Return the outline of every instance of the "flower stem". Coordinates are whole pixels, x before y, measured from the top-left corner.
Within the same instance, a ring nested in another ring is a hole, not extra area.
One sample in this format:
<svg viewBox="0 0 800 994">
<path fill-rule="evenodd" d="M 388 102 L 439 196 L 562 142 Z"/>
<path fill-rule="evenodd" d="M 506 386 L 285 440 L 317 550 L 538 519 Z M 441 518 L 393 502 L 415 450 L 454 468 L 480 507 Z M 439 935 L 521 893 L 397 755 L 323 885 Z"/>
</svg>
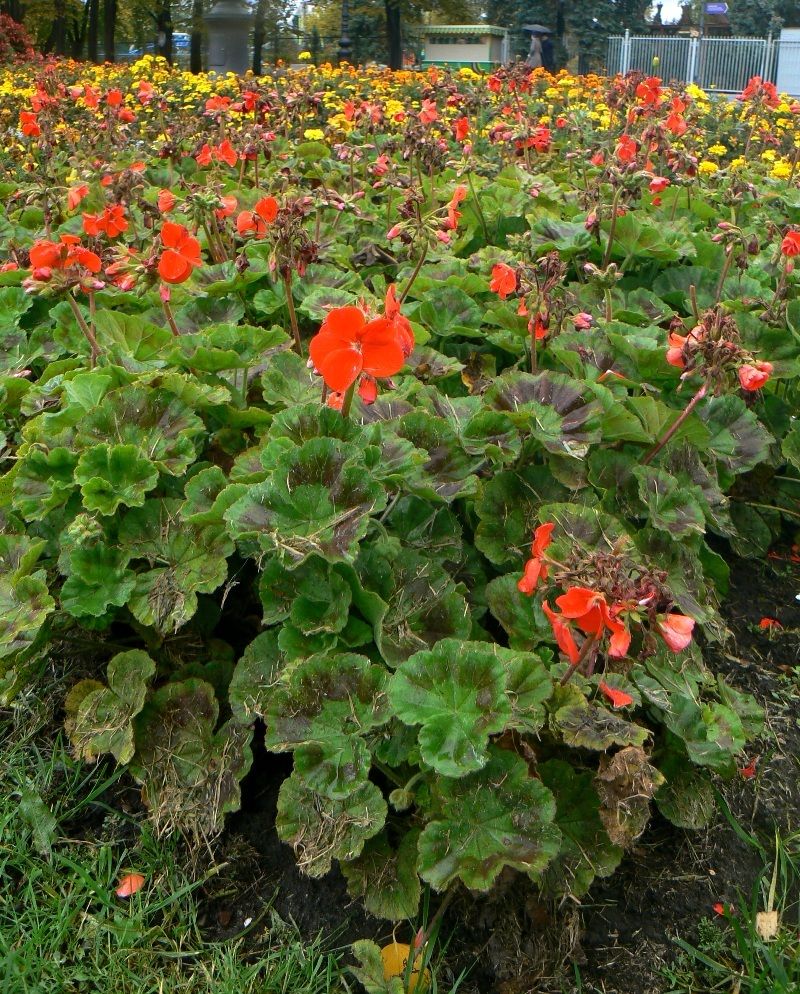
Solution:
<svg viewBox="0 0 800 994">
<path fill-rule="evenodd" d="M 729 272 L 733 259 L 733 245 L 729 245 L 727 250 L 725 260 L 717 284 L 714 303 L 718 304 L 722 294 L 724 284 Z"/>
<path fill-rule="evenodd" d="M 342 407 L 342 416 L 347 419 L 349 416 L 356 385 L 354 381 L 348 388 L 345 394 Z"/>
<path fill-rule="evenodd" d="M 486 222 L 479 200 L 475 191 L 471 172 L 467 172 L 467 178 L 476 212 L 479 218 L 483 232 L 486 244 L 490 245 L 490 239 Z"/>
<path fill-rule="evenodd" d="M 79 327 L 89 343 L 91 351 L 91 366 L 94 367 L 100 351 L 96 338 L 92 330 L 87 323 L 83 315 L 77 302 L 71 292 L 67 292 L 67 299 Z"/>
<path fill-rule="evenodd" d="M 622 186 L 619 186 L 615 192 L 611 206 L 611 215 L 607 243 L 601 268 L 606 269 L 610 264 L 617 222 L 617 212 L 620 196 L 622 192 Z"/>
<path fill-rule="evenodd" d="M 283 275 L 283 279 L 286 295 L 287 306 L 289 315 L 290 323 L 294 340 L 294 349 L 298 355 L 302 355 L 302 348 L 298 323 L 292 293 L 292 278 L 291 271 L 286 270 Z"/>
<path fill-rule="evenodd" d="M 697 405 L 706 395 L 708 388 L 708 381 L 705 381 L 698 390 L 678 417 L 643 458 L 640 464 L 645 465 L 649 464 L 652 460 L 675 434 Z"/>
<path fill-rule="evenodd" d="M 582 647 L 578 658 L 570 666 L 560 681 L 560 685 L 563 686 L 569 681 L 577 669 L 584 663 L 598 643 L 600 638 L 600 633 L 596 633 L 591 638 L 587 638 Z"/>
<path fill-rule="evenodd" d="M 414 283 L 421 269 L 427 254 L 428 248 L 427 243 L 423 248 L 423 249 L 415 268 L 400 296 L 397 303 L 401 306 Z"/>
<path fill-rule="evenodd" d="M 180 337 L 180 332 L 177 326 L 169 301 L 162 298 L 162 307 L 168 324 L 174 337 Z"/>
</svg>

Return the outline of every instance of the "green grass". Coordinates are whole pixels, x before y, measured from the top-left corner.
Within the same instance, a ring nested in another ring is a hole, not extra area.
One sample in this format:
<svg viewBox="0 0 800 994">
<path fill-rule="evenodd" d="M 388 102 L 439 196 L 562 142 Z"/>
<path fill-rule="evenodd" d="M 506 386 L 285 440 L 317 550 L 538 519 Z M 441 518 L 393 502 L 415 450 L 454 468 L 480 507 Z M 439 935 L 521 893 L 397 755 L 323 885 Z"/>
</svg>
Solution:
<svg viewBox="0 0 800 994">
<path fill-rule="evenodd" d="M 783 837 L 776 835 L 773 851 L 769 855 L 756 839 L 751 841 L 766 858 L 750 897 L 741 896 L 734 907 L 725 908 L 725 915 L 702 919 L 699 924 L 697 941 L 694 946 L 682 939 L 675 940 L 680 951 L 674 964 L 664 972 L 669 985 L 668 994 L 710 994 L 714 992 L 744 994 L 800 994 L 800 831 Z M 780 925 L 776 936 L 766 939 L 758 928 L 758 914 L 777 910 Z"/>
<path fill-rule="evenodd" d="M 206 942 L 198 924 L 200 887 L 210 879 L 190 880 L 181 864 L 185 858 L 176 842 L 155 840 L 146 825 L 109 807 L 104 798 L 118 776 L 106 767 L 89 767 L 73 759 L 60 736 L 47 735 L 50 720 L 47 703 L 37 703 L 31 695 L 11 712 L 0 712 L 0 989 L 3 994 L 232 994 L 337 994 L 350 990 L 337 957 L 319 942 L 307 942 L 269 910 L 249 928 L 247 938 L 223 942 Z M 146 888 L 126 902 L 115 896 L 119 875 L 132 869 L 147 876 Z"/>
</svg>

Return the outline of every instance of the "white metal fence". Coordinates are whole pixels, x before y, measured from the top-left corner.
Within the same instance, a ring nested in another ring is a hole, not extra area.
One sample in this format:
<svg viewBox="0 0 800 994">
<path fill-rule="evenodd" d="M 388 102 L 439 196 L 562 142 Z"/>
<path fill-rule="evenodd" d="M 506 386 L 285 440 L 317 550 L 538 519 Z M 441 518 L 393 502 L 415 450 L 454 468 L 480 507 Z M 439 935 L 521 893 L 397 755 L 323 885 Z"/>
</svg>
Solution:
<svg viewBox="0 0 800 994">
<path fill-rule="evenodd" d="M 723 93 L 740 93 L 754 75 L 776 82 L 778 76 L 785 77 L 784 91 L 795 92 L 795 81 L 800 78 L 800 41 L 776 41 L 771 38 L 702 38 L 647 36 L 633 36 L 627 31 L 624 36 L 611 36 L 608 41 L 607 67 L 610 74 L 638 71 L 672 82 L 695 83 L 705 89 L 714 89 Z"/>
</svg>

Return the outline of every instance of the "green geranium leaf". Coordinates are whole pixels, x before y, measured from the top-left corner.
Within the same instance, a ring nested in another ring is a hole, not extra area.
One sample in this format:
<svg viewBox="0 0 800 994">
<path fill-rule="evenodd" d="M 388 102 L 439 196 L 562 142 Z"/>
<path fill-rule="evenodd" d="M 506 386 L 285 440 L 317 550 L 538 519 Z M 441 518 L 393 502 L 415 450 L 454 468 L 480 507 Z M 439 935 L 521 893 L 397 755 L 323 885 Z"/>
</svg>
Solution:
<svg viewBox="0 0 800 994">
<path fill-rule="evenodd" d="M 753 412 L 748 410 L 743 398 L 726 395 L 709 400 L 706 406 L 697 409 L 711 434 L 708 448 L 727 469 L 736 474 L 746 472 L 765 460 L 770 446 L 775 441 L 768 431 L 762 426 Z"/>
<path fill-rule="evenodd" d="M 189 679 L 181 682 L 166 684 L 153 693 L 134 722 L 136 752 L 130 764 L 131 773 L 143 784 L 143 797 L 156 823 L 162 830 L 176 829 L 191 835 L 203 837 L 220 832 L 225 814 L 238 809 L 240 802 L 240 781 L 248 771 L 252 760 L 250 749 L 251 729 L 234 722 L 228 722 L 216 731 L 219 708 L 211 686 L 202 680 Z"/>
<path fill-rule="evenodd" d="M 97 511 L 103 515 L 113 514 L 120 505 L 139 507 L 144 504 L 145 494 L 157 485 L 159 473 L 154 464 L 142 455 L 137 445 L 110 445 L 102 443 L 84 452 L 78 462 L 75 472 L 75 481 L 80 484 L 84 505 L 88 511 Z"/>
<path fill-rule="evenodd" d="M 74 473 L 78 457 L 67 448 L 57 447 L 48 452 L 37 448 L 30 449 L 19 462 L 12 484 L 12 507 L 27 521 L 42 520 L 55 508 L 65 504 L 74 489 Z"/>
<path fill-rule="evenodd" d="M 395 543 L 382 546 L 374 546 L 359 556 L 356 567 L 360 582 L 354 591 L 356 606 L 373 624 L 377 646 L 387 664 L 395 667 L 418 651 L 429 648 L 446 637 L 467 638 L 471 630 L 469 611 L 460 586 L 455 583 L 449 573 L 433 559 L 409 550 L 401 550 Z"/>
<path fill-rule="evenodd" d="M 584 702 L 580 704 L 569 704 L 558 709 L 551 718 L 554 727 L 561 735 L 565 744 L 569 746 L 603 751 L 613 746 L 642 745 L 650 734 L 648 729 L 630 722 L 600 706 Z"/>
<path fill-rule="evenodd" d="M 263 567 L 259 580 L 259 591 L 263 607 L 263 624 L 270 625 L 290 619 L 293 625 L 304 634 L 310 636 L 325 633 L 339 634 L 348 622 L 351 597 L 351 586 L 331 565 L 316 557 L 312 557 L 295 570 L 288 570 L 278 558 L 270 558 Z"/>
<path fill-rule="evenodd" d="M 556 809 L 553 795 L 541 781 L 530 776 L 525 761 L 509 752 L 492 748 L 488 764 L 480 771 L 457 779 L 441 778 L 436 782 L 433 795 L 431 817 L 419 839 L 419 871 L 422 878 L 438 891 L 445 890 L 453 880 L 459 879 L 470 889 L 484 891 L 489 889 L 505 866 L 535 875 L 539 874 L 560 850 L 560 833 L 553 823 Z"/>
<path fill-rule="evenodd" d="M 676 539 L 692 533 L 704 533 L 705 517 L 702 510 L 703 496 L 699 488 L 682 484 L 667 472 L 652 466 L 635 466 L 632 471 L 638 483 L 639 496 L 648 509 L 650 521 L 654 527 L 667 532 Z"/>
<path fill-rule="evenodd" d="M 536 734 L 545 723 L 546 715 L 544 704 L 550 697 L 553 691 L 553 682 L 548 668 L 552 661 L 552 653 L 544 648 L 537 654 L 530 652 L 508 654 L 505 658 L 507 662 L 507 693 L 511 706 L 511 716 L 507 727 L 514 728 L 524 734 Z"/>
<path fill-rule="evenodd" d="M 341 868 L 347 882 L 348 892 L 353 898 L 362 899 L 367 911 L 379 917 L 395 921 L 414 919 L 417 914 L 421 893 L 421 886 L 417 870 L 417 845 L 419 833 L 416 829 L 404 834 L 397 849 L 392 848 L 384 831 L 366 843 L 360 856 L 354 860 L 341 863 Z"/>
<path fill-rule="evenodd" d="M 481 485 L 475 507 L 479 520 L 475 535 L 475 545 L 494 565 L 522 569 L 528 556 L 534 530 L 540 522 L 539 513 L 543 505 L 566 499 L 567 491 L 544 466 L 527 466 L 523 469 L 500 472 Z"/>
<path fill-rule="evenodd" d="M 100 308 L 95 315 L 95 329 L 99 347 L 109 360 L 132 372 L 159 369 L 168 365 L 168 349 L 175 341 L 169 329 L 160 327 L 149 322 L 140 315 L 127 314 L 107 308 Z"/>
<path fill-rule="evenodd" d="M 284 663 L 283 657 L 278 645 L 278 634 L 275 629 L 259 634 L 247 647 L 236 665 L 228 689 L 228 697 L 232 713 L 236 719 L 245 724 L 250 724 L 257 717 L 263 717 L 266 712 L 272 692 Z"/>
<path fill-rule="evenodd" d="M 509 574 L 491 580 L 486 588 L 486 593 L 489 609 L 508 635 L 508 644 L 511 649 L 526 651 L 536 648 L 542 641 L 548 642 L 552 641 L 552 630 L 534 599 L 521 593 L 516 585 L 522 574 L 522 570 L 517 574 Z"/>
<path fill-rule="evenodd" d="M 352 944 L 353 953 L 357 960 L 359 965 L 350 967 L 350 971 L 363 987 L 367 994 L 406 994 L 407 989 L 404 979 L 398 976 L 386 977 L 384 964 L 381 954 L 381 949 L 376 943 L 369 940 L 359 940 Z"/>
<path fill-rule="evenodd" d="M 32 645 L 36 636 L 49 614 L 53 611 L 55 604 L 48 592 L 45 570 L 39 570 L 31 574 L 14 579 L 11 575 L 0 576 L 0 658 L 23 651 Z"/>
<path fill-rule="evenodd" d="M 136 578 L 134 572 L 128 568 L 129 554 L 124 550 L 110 547 L 102 542 L 85 544 L 72 550 L 69 556 L 69 574 L 61 590 L 60 601 L 62 609 L 74 617 L 101 617 L 109 606 L 120 607 L 126 604 L 135 586 Z"/>
<path fill-rule="evenodd" d="M 332 562 L 352 560 L 358 542 L 367 531 L 369 515 L 384 509 L 387 496 L 382 487 L 372 480 L 355 447 L 332 438 L 316 438 L 285 452 L 277 458 L 272 475 L 265 481 L 251 487 L 225 514 L 232 537 L 256 540 L 263 550 L 274 553 L 289 566 L 298 566 L 310 556 L 317 555 Z"/>
<path fill-rule="evenodd" d="M 409 488 L 422 497 L 442 500 L 449 503 L 457 497 L 472 495 L 477 481 L 472 472 L 479 466 L 480 459 L 466 453 L 453 429 L 445 418 L 433 416 L 423 411 L 418 410 L 402 416 L 392 427 L 400 437 L 408 440 L 414 447 L 427 453 L 428 457 L 423 467 L 423 474 L 419 483 L 412 479 L 409 483 Z"/>
<path fill-rule="evenodd" d="M 151 568 L 137 572 L 136 582 L 128 607 L 139 621 L 164 633 L 175 631 L 196 613 L 198 593 L 211 593 L 225 581 L 227 574 L 227 558 L 234 550 L 233 544 L 219 525 L 200 526 L 183 521 L 179 515 L 179 500 L 147 500 L 143 507 L 129 510 L 120 525 L 119 540 L 133 560 L 145 560 Z"/>
<path fill-rule="evenodd" d="M 537 771 L 542 781 L 555 797 L 557 811 L 555 823 L 561 833 L 561 846 L 557 857 L 547 868 L 541 877 L 541 885 L 545 894 L 556 896 L 567 893 L 578 899 L 585 895 L 596 877 L 606 877 L 612 874 L 622 860 L 624 850 L 610 841 L 599 813 L 600 799 L 594 786 L 591 772 L 580 772 L 563 760 L 553 759 L 538 765 Z"/>
<path fill-rule="evenodd" d="M 601 406 L 584 383 L 561 374 L 548 371 L 533 375 L 515 370 L 498 376 L 485 395 L 485 403 L 489 408 L 504 412 L 522 432 L 533 436 L 550 452 L 578 457 L 585 456 L 590 443 L 599 441 Z"/>
<path fill-rule="evenodd" d="M 453 639 L 444 639 L 431 650 L 417 653 L 400 666 L 393 678 L 389 691 L 393 712 L 408 725 L 420 725 L 419 742 L 423 760 L 444 776 L 459 777 L 483 767 L 487 763 L 489 735 L 501 732 L 511 716 L 511 705 L 506 693 L 506 672 L 514 656 L 512 652 L 487 643 L 463 642 Z"/>
<path fill-rule="evenodd" d="M 81 419 L 78 425 L 76 439 L 80 445 L 88 448 L 104 443 L 137 446 L 157 468 L 161 472 L 177 476 L 182 474 L 196 458 L 195 442 L 205 432 L 203 421 L 181 400 L 172 392 L 161 388 L 130 385 L 108 392 L 98 407 Z"/>
<path fill-rule="evenodd" d="M 265 721 L 265 746 L 275 751 L 294 751 L 295 770 L 305 784 L 327 797 L 341 799 L 356 791 L 366 780 L 370 765 L 370 757 L 362 736 L 388 719 L 388 705 L 385 688 L 387 676 L 384 668 L 371 664 L 365 657 L 352 654 L 314 655 L 293 666 L 273 689 L 266 702 Z"/>
<path fill-rule="evenodd" d="M 677 827 L 684 829 L 697 830 L 705 827 L 711 822 L 716 810 L 716 806 L 713 787 L 709 776 L 700 770 L 694 769 L 678 757 L 672 754 L 661 768 L 667 779 L 655 794 L 655 802 L 661 814 Z"/>
<path fill-rule="evenodd" d="M 83 681 L 75 686 L 67 697 L 65 726 L 77 754 L 88 762 L 105 753 L 111 753 L 119 763 L 129 763 L 134 753 L 133 719 L 141 712 L 144 705 L 149 681 L 155 673 L 156 665 L 147 653 L 140 650 L 132 650 L 115 655 L 107 666 L 107 686 L 95 687 L 96 681 Z"/>
<path fill-rule="evenodd" d="M 379 833 L 386 819 L 387 806 L 378 788 L 371 781 L 364 781 L 350 794 L 341 800 L 320 796 L 294 773 L 282 785 L 279 792 L 276 825 L 280 838 L 292 845 L 299 868 L 309 876 L 316 878 L 329 873 L 333 860 L 346 861 L 356 859 L 362 852 L 366 841 Z"/>
</svg>

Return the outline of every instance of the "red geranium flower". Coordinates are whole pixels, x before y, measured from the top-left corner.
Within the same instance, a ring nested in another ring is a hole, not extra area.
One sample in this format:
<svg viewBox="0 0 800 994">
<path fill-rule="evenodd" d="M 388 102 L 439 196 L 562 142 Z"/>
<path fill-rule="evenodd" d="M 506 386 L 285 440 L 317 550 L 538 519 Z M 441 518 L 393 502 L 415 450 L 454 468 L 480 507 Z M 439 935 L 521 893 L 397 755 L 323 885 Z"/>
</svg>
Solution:
<svg viewBox="0 0 800 994">
<path fill-rule="evenodd" d="M 609 700 L 614 708 L 618 708 L 630 705 L 634 702 L 631 695 L 621 689 L 610 686 L 603 681 L 601 681 L 598 688 L 603 695 Z"/>
<path fill-rule="evenodd" d="M 173 193 L 165 188 L 159 191 L 157 202 L 158 210 L 162 213 L 169 213 L 175 206 L 177 199 Z"/>
<path fill-rule="evenodd" d="M 517 276 L 515 270 L 511 267 L 503 263 L 496 263 L 492 270 L 492 276 L 489 289 L 496 293 L 504 300 L 517 289 Z"/>
<path fill-rule="evenodd" d="M 761 389 L 769 379 L 773 369 L 773 365 L 765 361 L 757 361 L 753 364 L 745 364 L 740 367 L 738 371 L 738 378 L 742 389 L 751 392 Z"/>
<path fill-rule="evenodd" d="M 310 342 L 310 358 L 329 388 L 336 392 L 345 392 L 363 371 L 376 378 L 391 376 L 403 367 L 404 357 L 393 322 L 385 318 L 376 318 L 369 321 L 361 309 L 353 306 L 332 309 L 328 314 L 319 331 Z"/>
<path fill-rule="evenodd" d="M 467 117 L 459 117 L 454 122 L 454 132 L 456 140 L 459 142 L 465 141 L 469 134 L 469 121 Z"/>
<path fill-rule="evenodd" d="M 400 305 L 396 298 L 395 287 L 392 283 L 387 290 L 384 303 L 384 316 L 393 323 L 399 344 L 405 357 L 410 356 L 414 349 L 415 341 L 413 330 L 409 321 L 400 311 Z"/>
<path fill-rule="evenodd" d="M 650 192 L 656 194 L 660 193 L 670 185 L 670 181 L 668 178 L 657 176 L 650 181 L 649 188 Z"/>
<path fill-rule="evenodd" d="M 691 641 L 695 622 L 692 618 L 676 613 L 667 614 L 664 620 L 657 625 L 659 633 L 671 651 L 678 652 L 686 648 Z"/>
<path fill-rule="evenodd" d="M 581 656 L 569 627 L 562 616 L 556 614 L 549 606 L 548 601 L 543 601 L 542 608 L 550 623 L 557 643 L 560 649 L 567 657 L 572 664 L 576 664 Z"/>
<path fill-rule="evenodd" d="M 74 210 L 89 193 L 89 188 L 87 184 L 83 184 L 70 188 L 67 192 L 67 205 L 69 210 Z"/>
<path fill-rule="evenodd" d="M 622 135 L 619 140 L 616 150 L 616 154 L 619 161 L 623 163 L 631 163 L 635 158 L 638 151 L 638 145 L 636 141 L 628 135 Z"/>
<path fill-rule="evenodd" d="M 520 592 L 529 596 L 534 592 L 539 580 L 546 580 L 548 575 L 548 566 L 543 560 L 544 552 L 551 542 L 554 525 L 551 521 L 537 527 L 531 547 L 531 558 L 526 562 L 523 576 L 518 582 L 517 586 Z"/>
<path fill-rule="evenodd" d="M 193 268 L 202 264 L 200 245 L 196 238 L 190 235 L 187 227 L 167 220 L 162 227 L 161 236 L 164 249 L 159 260 L 158 273 L 165 282 L 176 284 L 181 283 L 188 279 L 191 274 Z"/>
<path fill-rule="evenodd" d="M 792 258 L 800 254 L 800 231 L 791 230 L 786 234 L 781 243 L 781 252 L 788 257 Z"/>
<path fill-rule="evenodd" d="M 236 223 L 237 230 L 240 235 L 253 233 L 258 237 L 263 237 L 267 230 L 268 225 L 274 221 L 278 212 L 278 204 L 274 197 L 265 197 L 258 201 L 252 211 L 247 210 L 243 211 L 238 215 Z"/>
<path fill-rule="evenodd" d="M 19 115 L 20 126 L 23 134 L 30 137 L 37 137 L 41 135 L 41 129 L 38 123 L 37 116 L 35 113 L 28 111 L 21 111 Z"/>
</svg>

